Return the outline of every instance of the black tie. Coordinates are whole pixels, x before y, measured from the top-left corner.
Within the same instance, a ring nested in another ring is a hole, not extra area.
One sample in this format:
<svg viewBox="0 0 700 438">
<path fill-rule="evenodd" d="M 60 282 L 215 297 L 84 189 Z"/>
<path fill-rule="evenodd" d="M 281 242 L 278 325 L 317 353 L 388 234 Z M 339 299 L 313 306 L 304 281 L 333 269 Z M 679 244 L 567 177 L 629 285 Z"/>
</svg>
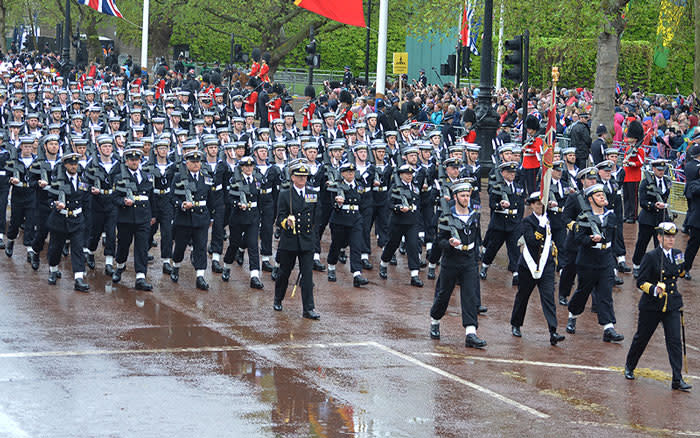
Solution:
<svg viewBox="0 0 700 438">
<path fill-rule="evenodd" d="M 670 252 L 666 254 L 666 259 L 667 257 L 668 262 L 672 264 L 673 262 L 673 260 L 671 256 L 671 253 Z"/>
</svg>

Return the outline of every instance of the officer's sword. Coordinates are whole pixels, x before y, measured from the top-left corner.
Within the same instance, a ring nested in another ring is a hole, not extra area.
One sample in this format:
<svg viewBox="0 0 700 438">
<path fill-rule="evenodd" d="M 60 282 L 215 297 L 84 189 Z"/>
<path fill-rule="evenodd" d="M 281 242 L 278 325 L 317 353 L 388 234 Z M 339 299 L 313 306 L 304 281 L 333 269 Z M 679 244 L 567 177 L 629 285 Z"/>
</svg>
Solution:
<svg viewBox="0 0 700 438">
<path fill-rule="evenodd" d="M 687 356 L 686 338 L 685 331 L 684 317 L 684 313 L 683 309 L 680 310 L 681 320 L 682 337 L 683 347 L 683 356 L 685 372 L 686 374 L 688 373 Z"/>
</svg>

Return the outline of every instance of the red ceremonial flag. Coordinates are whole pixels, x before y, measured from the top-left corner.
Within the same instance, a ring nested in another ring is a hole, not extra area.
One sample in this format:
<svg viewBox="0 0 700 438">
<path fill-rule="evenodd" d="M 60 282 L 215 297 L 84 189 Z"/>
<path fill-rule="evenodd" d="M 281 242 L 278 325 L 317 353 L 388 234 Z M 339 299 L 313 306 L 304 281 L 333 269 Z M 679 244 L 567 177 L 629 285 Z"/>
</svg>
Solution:
<svg viewBox="0 0 700 438">
<path fill-rule="evenodd" d="M 553 150 L 556 137 L 556 83 L 553 81 L 552 94 L 552 99 L 548 115 L 548 119 L 541 163 L 541 183 L 540 192 L 542 201 L 546 210 L 548 201 L 553 163 Z"/>
<path fill-rule="evenodd" d="M 294 0 L 295 5 L 335 21 L 354 26 L 362 27 L 366 27 L 365 19 L 362 0 Z"/>
<path fill-rule="evenodd" d="M 469 42 L 469 23 L 470 19 L 468 15 L 468 6 L 466 2 L 465 2 L 462 15 L 462 22 L 460 32 L 460 38 L 462 47 L 468 46 Z"/>
</svg>

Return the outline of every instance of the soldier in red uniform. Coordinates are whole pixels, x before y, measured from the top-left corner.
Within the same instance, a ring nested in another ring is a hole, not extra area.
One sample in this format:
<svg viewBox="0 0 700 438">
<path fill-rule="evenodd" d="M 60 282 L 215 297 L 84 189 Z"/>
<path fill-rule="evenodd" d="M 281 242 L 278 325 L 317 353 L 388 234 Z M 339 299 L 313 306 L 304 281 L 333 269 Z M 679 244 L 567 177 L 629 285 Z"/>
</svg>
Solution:
<svg viewBox="0 0 700 438">
<path fill-rule="evenodd" d="M 638 190 L 641 179 L 641 169 L 645 160 L 645 152 L 642 143 L 644 136 L 643 127 L 639 121 L 635 120 L 629 123 L 624 140 L 627 145 L 625 148 L 625 156 L 623 161 L 623 165 L 625 172 L 625 176 L 623 186 L 624 208 L 625 223 L 633 223 L 637 220 L 638 212 Z"/>
<path fill-rule="evenodd" d="M 269 94 L 271 99 L 267 102 L 268 116 L 268 122 L 272 124 L 272 121 L 276 119 L 281 118 L 281 114 L 282 100 L 280 96 L 282 92 L 281 86 L 278 84 L 274 84 Z"/>
<path fill-rule="evenodd" d="M 537 175 L 541 165 L 540 160 L 542 150 L 543 142 L 541 138 L 535 136 L 539 127 L 539 119 L 529 114 L 526 119 L 526 124 L 527 140 L 522 150 L 523 156 L 522 163 L 524 180 L 526 192 L 529 194 L 537 190 Z"/>
<path fill-rule="evenodd" d="M 310 124 L 316 110 L 315 98 L 316 92 L 315 88 L 311 85 L 306 85 L 305 92 L 306 102 L 300 111 L 303 115 L 302 128 L 305 130 L 310 129 Z"/>
<path fill-rule="evenodd" d="M 346 90 L 341 90 L 339 97 L 339 104 L 338 109 L 336 113 L 336 118 L 338 127 L 345 133 L 346 130 L 352 126 L 353 120 L 353 113 L 350 109 L 352 102 L 352 97 L 350 93 Z"/>
<path fill-rule="evenodd" d="M 247 95 L 244 102 L 244 111 L 251 113 L 256 113 L 256 109 L 258 97 L 258 93 L 256 90 L 259 83 L 257 78 L 251 77 L 248 81 L 246 85 L 246 91 Z"/>
<path fill-rule="evenodd" d="M 261 65 L 260 70 L 259 77 L 262 82 L 269 83 L 270 79 L 268 75 L 270 70 L 267 59 L 264 56 L 261 60 Z"/>
</svg>

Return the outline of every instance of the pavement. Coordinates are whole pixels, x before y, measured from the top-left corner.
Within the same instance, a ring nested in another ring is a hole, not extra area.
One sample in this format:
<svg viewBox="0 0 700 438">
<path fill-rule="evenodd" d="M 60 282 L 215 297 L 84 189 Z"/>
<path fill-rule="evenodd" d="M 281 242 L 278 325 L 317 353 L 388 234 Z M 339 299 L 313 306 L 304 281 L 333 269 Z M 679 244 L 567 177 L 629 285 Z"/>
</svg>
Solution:
<svg viewBox="0 0 700 438">
<path fill-rule="evenodd" d="M 486 350 L 465 349 L 457 292 L 441 325 L 442 339 L 436 342 L 428 337 L 434 282 L 425 279 L 425 288 L 411 288 L 405 258 L 399 255 L 399 266 L 390 266 L 388 281 L 378 277 L 379 252 L 371 254 L 374 270 L 365 273 L 370 285 L 353 289 L 348 265 L 338 265 L 338 283 L 328 284 L 325 273 L 314 273 L 316 305 L 321 321 L 301 319 L 300 292 L 284 300 L 284 312 L 272 311 L 273 282 L 265 272 L 263 291 L 249 289 L 247 268 L 234 267 L 229 284 L 208 272 L 209 292 L 195 290 L 193 267 L 184 263 L 178 285 L 161 273 L 157 254 L 147 278 L 154 284 L 154 293 L 135 292 L 133 267 L 130 263 L 119 286 L 103 275 L 104 257 L 97 255 L 97 269 L 87 273 L 90 294 L 73 292 L 69 258 L 62 262 L 63 277 L 55 287 L 47 285 L 48 267 L 43 253 L 41 269 L 34 273 L 26 262 L 24 248 L 17 244 L 12 260 L 0 255 L 0 260 L 0 377 L 0 437 L 458 437 L 551 436 L 574 437 L 700 436 L 700 329 L 697 281 L 680 280 L 685 302 L 688 372 L 685 379 L 696 387 L 689 394 L 670 390 L 670 370 L 661 327 L 657 330 L 641 360 L 635 381 L 625 381 L 621 371 L 635 330 L 639 294 L 631 274 L 624 274 L 625 284 L 614 289 L 617 329 L 626 336 L 621 344 L 604 343 L 594 314 L 587 311 L 578 319 L 577 332 L 555 347 L 548 343 L 548 332 L 537 295 L 531 298 L 521 338 L 511 337 L 509 321 L 514 295 L 503 247 L 482 286 L 482 300 L 490 310 L 480 318 L 479 335 L 489 342 Z M 629 265 L 637 226 L 625 225 Z M 560 333 L 565 334 L 566 308 L 557 305 Z M 688 236 L 677 238 L 677 247 L 684 249 Z"/>
</svg>

